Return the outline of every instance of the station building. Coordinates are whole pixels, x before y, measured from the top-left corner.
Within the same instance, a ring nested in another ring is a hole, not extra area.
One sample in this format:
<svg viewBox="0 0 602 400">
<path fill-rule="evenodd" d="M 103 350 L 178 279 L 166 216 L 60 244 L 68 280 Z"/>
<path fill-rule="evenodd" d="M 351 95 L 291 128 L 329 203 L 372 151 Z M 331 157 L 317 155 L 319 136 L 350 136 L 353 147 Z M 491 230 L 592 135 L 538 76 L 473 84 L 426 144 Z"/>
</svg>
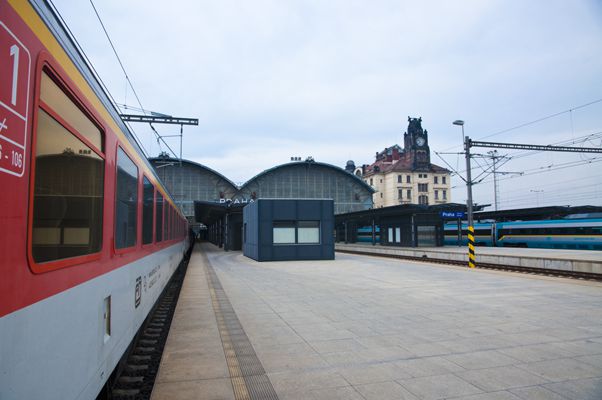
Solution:
<svg viewBox="0 0 602 400">
<path fill-rule="evenodd" d="M 430 162 L 430 150 L 428 142 L 428 131 L 422 128 L 422 118 L 408 118 L 408 128 L 404 135 L 404 147 L 402 148 L 397 144 L 376 153 L 375 160 L 372 164 L 355 167 L 353 160 L 347 163 L 346 170 L 361 178 L 375 190 L 373 197 L 374 207 L 377 208 L 408 204 L 433 205 L 451 203 L 451 192 L 450 171 Z"/>
<path fill-rule="evenodd" d="M 374 189 L 357 176 L 331 164 L 317 162 L 311 158 L 301 161 L 294 161 L 273 167 L 258 174 L 239 187 L 221 174 L 207 167 L 189 160 L 180 160 L 163 155 L 149 160 L 177 203 L 182 205 L 183 211 L 192 226 L 202 224 L 207 228 L 206 235 L 209 240 L 227 249 L 240 250 L 242 245 L 242 206 L 262 198 L 281 199 L 333 199 L 334 214 L 360 211 L 373 208 L 372 196 Z"/>
<path fill-rule="evenodd" d="M 335 258 L 333 233 L 334 227 L 333 201 L 329 199 L 259 199 L 243 208 L 243 255 L 258 261 L 313 260 L 331 260 Z"/>
</svg>

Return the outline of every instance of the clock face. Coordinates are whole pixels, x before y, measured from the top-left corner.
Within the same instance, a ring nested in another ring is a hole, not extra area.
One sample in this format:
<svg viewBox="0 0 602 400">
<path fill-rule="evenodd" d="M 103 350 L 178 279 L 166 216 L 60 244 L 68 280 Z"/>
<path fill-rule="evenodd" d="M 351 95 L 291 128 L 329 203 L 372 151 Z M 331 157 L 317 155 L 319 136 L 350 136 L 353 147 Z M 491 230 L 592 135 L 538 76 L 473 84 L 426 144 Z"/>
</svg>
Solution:
<svg viewBox="0 0 602 400">
<path fill-rule="evenodd" d="M 416 140 L 416 144 L 419 146 L 423 146 L 425 143 L 425 139 L 423 137 L 419 136 Z"/>
</svg>

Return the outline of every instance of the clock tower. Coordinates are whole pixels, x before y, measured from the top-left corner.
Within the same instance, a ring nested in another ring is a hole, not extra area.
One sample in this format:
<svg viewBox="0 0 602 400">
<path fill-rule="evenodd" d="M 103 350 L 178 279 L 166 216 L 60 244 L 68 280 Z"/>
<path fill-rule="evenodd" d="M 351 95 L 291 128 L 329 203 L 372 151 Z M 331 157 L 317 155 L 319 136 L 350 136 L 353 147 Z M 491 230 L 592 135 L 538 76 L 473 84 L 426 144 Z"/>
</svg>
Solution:
<svg viewBox="0 0 602 400">
<path fill-rule="evenodd" d="M 430 150 L 428 144 L 428 132 L 422 128 L 421 123 L 422 119 L 408 117 L 408 128 L 406 133 L 404 133 L 404 153 L 411 163 L 413 169 L 418 170 L 429 170 L 430 166 Z"/>
</svg>

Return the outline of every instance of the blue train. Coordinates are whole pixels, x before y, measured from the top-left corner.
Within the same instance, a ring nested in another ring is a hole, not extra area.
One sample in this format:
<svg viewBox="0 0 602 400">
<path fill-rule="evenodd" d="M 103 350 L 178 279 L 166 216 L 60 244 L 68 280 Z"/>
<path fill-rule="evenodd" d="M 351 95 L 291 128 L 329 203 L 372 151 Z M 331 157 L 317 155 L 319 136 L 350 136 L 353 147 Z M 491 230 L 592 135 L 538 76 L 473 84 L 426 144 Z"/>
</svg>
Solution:
<svg viewBox="0 0 602 400">
<path fill-rule="evenodd" d="M 484 222 L 474 224 L 475 232 L 475 244 L 479 246 L 515 247 L 563 249 L 592 250 L 602 250 L 602 218 L 565 218 L 567 219 L 500 222 Z M 467 223 L 462 223 L 462 238 L 458 239 L 458 227 L 456 222 L 445 223 L 444 230 L 444 245 L 448 246 L 467 245 Z"/>
<path fill-rule="evenodd" d="M 364 226 L 357 229 L 357 242 L 366 243 L 372 243 L 372 227 L 370 226 Z M 377 243 L 380 242 L 380 229 L 378 225 L 375 228 L 375 239 Z"/>
</svg>

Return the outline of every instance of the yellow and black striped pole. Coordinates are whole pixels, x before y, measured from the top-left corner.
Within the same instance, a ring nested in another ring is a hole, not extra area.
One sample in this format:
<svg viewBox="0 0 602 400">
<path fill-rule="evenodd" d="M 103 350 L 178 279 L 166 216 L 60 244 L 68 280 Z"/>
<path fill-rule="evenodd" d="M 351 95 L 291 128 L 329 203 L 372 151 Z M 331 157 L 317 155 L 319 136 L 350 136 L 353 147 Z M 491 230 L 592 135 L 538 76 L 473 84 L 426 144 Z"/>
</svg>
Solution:
<svg viewBox="0 0 602 400">
<path fill-rule="evenodd" d="M 471 224 L 468 227 L 468 266 L 471 268 L 475 268 L 476 266 L 475 245 L 474 234 L 474 228 Z"/>
</svg>

